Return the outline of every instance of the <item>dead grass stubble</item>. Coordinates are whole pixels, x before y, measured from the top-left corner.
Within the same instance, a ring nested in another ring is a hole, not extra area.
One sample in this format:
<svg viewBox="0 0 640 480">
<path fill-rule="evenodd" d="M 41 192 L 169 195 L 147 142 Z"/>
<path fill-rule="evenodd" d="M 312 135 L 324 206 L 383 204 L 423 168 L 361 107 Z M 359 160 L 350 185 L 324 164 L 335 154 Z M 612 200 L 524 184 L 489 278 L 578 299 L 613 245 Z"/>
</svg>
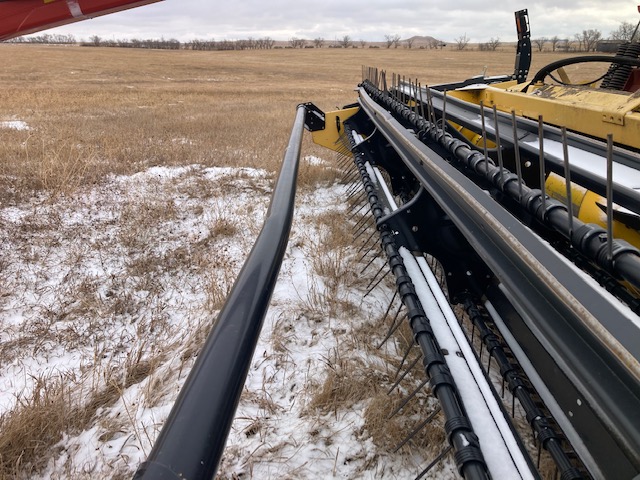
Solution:
<svg viewBox="0 0 640 480">
<path fill-rule="evenodd" d="M 392 393 L 386 392 L 395 380 L 394 373 L 399 368 L 401 353 L 414 343 L 411 330 L 402 317 L 401 325 L 385 348 L 376 349 L 375 345 L 381 342 L 391 322 L 391 318 L 381 319 L 384 312 L 379 312 L 380 318 L 353 330 L 334 327 L 334 334 L 339 337 L 336 349 L 328 353 L 323 359 L 325 365 L 324 380 L 312 390 L 312 396 L 307 406 L 309 414 L 336 417 L 343 411 L 357 410 L 363 412 L 364 426 L 360 434 L 363 439 L 370 437 L 383 455 L 390 454 L 405 438 L 418 422 L 435 409 L 436 403 L 425 390 L 390 419 L 391 414 L 414 388 L 422 381 L 424 373 L 418 368 L 413 369 Z M 322 318 L 334 316 L 341 319 L 349 318 L 349 312 L 339 308 L 347 288 L 356 289 L 364 293 L 373 271 L 377 270 L 383 259 L 362 275 L 358 274 L 368 260 L 359 260 L 360 255 L 354 255 L 353 238 L 353 224 L 345 220 L 346 216 L 341 212 L 331 212 L 317 217 L 315 224 L 323 228 L 318 244 L 314 249 L 318 255 L 313 261 L 314 273 L 324 281 L 325 295 L 312 298 L 308 304 L 316 306 Z M 414 437 L 405 449 L 409 462 L 412 447 L 426 456 L 435 456 L 440 452 L 445 436 L 441 418 L 437 417 Z M 352 303 L 352 312 L 357 311 L 358 306 Z"/>
<path fill-rule="evenodd" d="M 132 173 L 153 165 L 177 165 L 192 164 L 262 167 L 270 171 L 278 170 L 297 104 L 312 100 L 326 111 L 353 102 L 355 97 L 352 90 L 360 80 L 360 65 L 375 65 L 401 74 L 419 78 L 425 84 L 449 81 L 479 73 L 486 68 L 489 74 L 507 73 L 513 68 L 513 52 L 458 52 L 425 50 L 347 49 L 322 49 L 311 51 L 179 52 L 20 45 L 0 45 L 0 59 L 3 64 L 0 120 L 18 119 L 26 122 L 31 130 L 17 131 L 0 129 L 0 188 L 2 204 L 10 204 L 36 191 L 67 192 L 79 186 L 99 182 L 105 175 Z M 307 172 L 318 170 L 311 177 L 328 174 L 327 170 L 303 165 L 300 178 L 302 186 L 307 184 Z M 562 56 L 548 54 L 535 56 L 532 70 Z M 326 156 L 326 152 L 312 145 L 307 137 L 303 148 L 306 153 Z"/>
<path fill-rule="evenodd" d="M 212 325 L 210 321 L 200 323 L 193 332 L 185 331 L 176 344 L 166 344 L 177 333 L 167 317 L 165 291 L 189 295 L 189 284 L 181 291 L 173 284 L 196 272 L 202 280 L 202 315 L 208 319 L 217 312 L 239 267 L 226 250 L 230 242 L 239 243 L 238 230 L 229 222 L 230 214 L 214 197 L 209 198 L 212 209 L 187 208 L 188 216 L 176 207 L 171 189 L 180 187 L 181 201 L 194 198 L 187 188 L 172 181 L 162 185 L 150 180 L 143 185 L 157 194 L 149 196 L 138 191 L 119 196 L 111 208 L 111 215 L 96 222 L 97 236 L 85 235 L 85 223 L 64 222 L 73 199 L 50 200 L 7 228 L 6 234 L 25 245 L 25 252 L 17 251 L 13 261 L 25 261 L 30 249 L 44 253 L 28 282 L 46 281 L 61 269 L 69 273 L 47 289 L 47 303 L 36 304 L 25 325 L 10 334 L 16 338 L 0 345 L 0 361 L 6 365 L 29 354 L 45 355 L 56 344 L 70 352 L 94 349 L 94 358 L 69 375 L 35 375 L 33 392 L 20 397 L 12 410 L 4 413 L 0 419 L 0 478 L 29 478 L 41 472 L 51 459 L 65 457 L 57 445 L 65 436 L 72 437 L 97 424 L 105 443 L 120 432 L 130 432 L 144 444 L 149 443 L 154 433 L 136 425 L 136 412 L 141 408 L 151 408 L 175 393 L 175 382 L 192 363 Z M 124 403 L 123 394 L 128 388 L 146 381 L 142 400 L 124 405 L 130 418 L 114 418 L 109 411 L 118 402 Z M 169 233 L 181 231 L 176 220 L 199 222 L 203 239 L 177 242 Z M 99 256 L 105 274 L 96 276 L 95 269 L 87 273 L 83 265 L 92 265 Z M 259 218 L 265 199 L 259 187 L 256 193 L 255 216 Z M 73 477 L 83 473 L 72 464 L 64 463 L 63 468 Z M 179 354 L 173 371 L 164 365 L 175 356 Z M 1 274 L 5 281 L 12 274 L 8 264 Z M 124 319 L 129 328 L 110 329 Z M 188 172 L 180 182 L 190 183 Z M 163 375 L 155 374 L 162 364 Z M 245 234 L 256 235 L 252 227 Z M 200 171 L 194 168 L 194 178 Z"/>
<path fill-rule="evenodd" d="M 117 434 L 130 431 L 134 422 L 135 411 L 142 406 L 149 407 L 157 406 L 164 396 L 174 389 L 176 379 L 182 376 L 183 367 L 193 362 L 195 356 L 200 350 L 212 326 L 210 323 L 203 323 L 175 344 L 168 344 L 161 350 L 150 356 L 146 345 L 140 345 L 129 352 L 121 363 L 101 362 L 102 355 L 97 355 L 92 368 L 85 377 L 78 377 L 74 374 L 58 375 L 37 378 L 30 396 L 19 398 L 14 408 L 0 416 L 0 479 L 26 479 L 41 473 L 52 457 L 62 451 L 63 434 L 72 436 L 86 430 L 91 424 L 97 424 L 102 433 L 100 441 L 109 441 Z M 130 387 L 146 381 L 143 393 L 137 404 L 124 405 L 129 418 L 121 418 L 105 415 L 106 411 L 122 398 L 124 391 Z M 183 351 L 179 360 L 180 367 L 178 371 L 159 371 L 167 360 L 175 355 L 175 351 Z M 65 471 L 75 479 L 82 475 L 75 464 L 65 465 Z M 134 436 L 144 436 L 149 442 L 151 433 L 144 428 L 140 430 L 134 429 Z M 113 478 L 128 478 L 131 472 L 126 469 L 121 472 L 113 470 Z"/>
<path fill-rule="evenodd" d="M 78 389 L 83 390 L 82 383 L 73 375 L 61 375 L 37 378 L 31 395 L 27 397 L 20 397 L 12 410 L 0 416 L 0 479 L 27 478 L 40 472 L 48 464 L 50 450 L 62 440 L 63 432 L 71 434 L 84 430 L 100 410 L 113 405 L 120 397 L 125 389 L 147 377 L 163 360 L 162 356 L 155 356 L 152 361 L 142 359 L 142 349 L 135 355 L 129 355 L 122 368 L 109 368 L 103 372 L 102 388 L 91 387 L 86 397 L 78 396 Z M 125 376 L 119 376 L 122 371 Z"/>
<path fill-rule="evenodd" d="M 25 204 L 37 197 L 68 197 L 81 188 L 91 188 L 116 175 L 127 175 L 155 166 L 191 165 L 260 167 L 274 173 L 278 168 L 297 104 L 312 100 L 325 110 L 353 102 L 353 89 L 360 79 L 360 64 L 372 65 L 420 78 L 423 83 L 449 81 L 479 73 L 487 65 L 489 75 L 507 72 L 513 67 L 513 52 L 500 53 L 364 50 L 321 49 L 316 51 L 220 52 L 179 52 L 0 45 L 0 60 L 3 60 L 0 121 L 19 119 L 29 124 L 29 130 L 0 129 L 0 208 Z M 152 374 L 163 354 L 143 359 L 132 352 L 122 366 L 103 368 L 100 379 L 81 403 L 70 386 L 74 381 L 84 386 L 85 378 L 37 377 L 32 397 L 20 398 L 15 408 L 0 418 L 0 478 L 28 477 L 42 468 L 52 447 L 59 441 L 62 432 L 82 428 L 103 408 L 113 403 L 126 387 Z M 177 215 L 174 203 L 146 198 L 125 211 L 119 236 L 131 281 L 113 283 L 113 299 L 128 294 L 134 281 L 139 288 L 151 288 L 164 270 L 208 261 L 183 248 L 166 255 L 147 251 L 148 240 L 162 233 L 161 224 Z M 380 385 L 388 383 L 388 368 L 368 364 L 355 353 L 371 339 L 357 336 L 336 357 L 327 359 L 327 379 L 312 404 L 323 412 L 367 402 L 367 426 L 374 438 L 384 441 L 376 432 L 385 413 L 378 410 L 384 403 Z M 325 240 L 330 247 L 320 247 L 316 268 L 329 293 L 311 303 L 326 302 L 319 310 L 334 315 L 354 309 L 354 299 L 339 296 L 346 286 L 358 286 L 360 280 L 347 265 L 354 263 L 341 218 L 319 219 L 332 227 Z M 300 168 L 300 186 L 310 189 L 336 181 L 333 169 L 308 163 Z M 77 300 L 68 305 L 86 314 L 96 311 L 97 286 L 89 279 L 67 293 Z M 208 309 L 217 310 L 232 281 L 224 275 L 210 277 Z M 208 241 L 215 242 L 237 233 L 225 218 L 213 218 Z M 35 263 L 44 260 L 28 247 L 40 234 L 35 223 L 24 222 L 30 230 L 21 233 L 25 245 L 18 248 Z M 131 304 L 107 300 L 114 314 L 126 314 Z M 190 192 L 191 197 L 204 199 L 215 192 L 203 180 L 204 188 Z M 182 357 L 190 359 L 205 335 L 198 334 Z M 304 152 L 326 157 L 326 153 L 304 139 Z M 344 381 L 349 378 L 361 387 L 357 392 Z M 3 351 L 2 355 L 20 350 L 17 344 Z M 537 63 L 547 63 L 559 57 L 548 55 Z M 51 312 L 53 321 L 66 312 Z M 0 269 L 8 269 L 7 263 L 0 258 Z M 336 255 L 322 257 L 333 249 Z"/>
</svg>

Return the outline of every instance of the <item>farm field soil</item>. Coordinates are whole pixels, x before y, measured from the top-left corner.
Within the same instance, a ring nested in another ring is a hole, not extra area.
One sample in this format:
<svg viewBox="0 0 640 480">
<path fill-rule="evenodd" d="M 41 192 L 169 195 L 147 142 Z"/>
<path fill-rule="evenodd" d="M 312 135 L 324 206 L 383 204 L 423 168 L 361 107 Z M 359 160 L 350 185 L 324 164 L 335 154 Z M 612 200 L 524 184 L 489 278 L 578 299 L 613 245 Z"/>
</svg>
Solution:
<svg viewBox="0 0 640 480">
<path fill-rule="evenodd" d="M 129 478 L 147 455 L 261 225 L 298 103 L 312 101 L 325 111 L 354 102 L 362 65 L 378 66 L 430 84 L 455 80 L 482 73 L 499 74 L 513 70 L 513 50 L 488 53 L 444 50 L 324 49 L 218 52 L 164 51 L 1 44 L 0 53 L 0 297 L 0 478 Z M 391 295 L 384 283 L 364 299 L 368 281 L 358 274 L 369 259 L 361 260 L 346 218 L 345 187 L 333 156 L 305 139 L 299 180 L 301 188 L 289 247 L 218 478 L 406 478 L 417 473 L 437 454 L 443 438 L 439 426 L 425 431 L 414 451 L 389 452 L 419 413 L 434 407 L 426 395 L 391 424 L 380 421 L 399 400 L 384 393 L 409 335 L 402 331 L 381 351 L 374 348 L 388 328 L 383 317 Z M 453 476 L 454 466 L 450 460 L 433 472 L 437 478 Z M 542 53 L 535 57 L 533 70 L 562 56 Z M 404 392 L 422 380 L 408 376 Z"/>
</svg>

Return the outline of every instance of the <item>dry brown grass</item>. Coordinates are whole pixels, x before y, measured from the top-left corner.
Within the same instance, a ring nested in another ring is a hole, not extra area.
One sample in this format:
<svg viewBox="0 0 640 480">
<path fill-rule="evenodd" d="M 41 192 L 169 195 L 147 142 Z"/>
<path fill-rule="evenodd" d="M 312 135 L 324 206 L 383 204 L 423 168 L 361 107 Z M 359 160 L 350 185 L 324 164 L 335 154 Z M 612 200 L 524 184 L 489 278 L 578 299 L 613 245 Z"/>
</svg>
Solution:
<svg viewBox="0 0 640 480">
<path fill-rule="evenodd" d="M 434 405 L 426 403 L 422 400 L 409 403 L 400 413 L 390 418 L 391 414 L 398 408 L 403 398 L 399 394 L 388 395 L 384 392 L 380 392 L 373 397 L 368 404 L 364 414 L 366 428 L 376 445 L 384 451 L 392 452 L 402 444 L 420 421 L 435 410 Z M 412 449 L 420 452 L 427 457 L 433 458 L 439 454 L 446 442 L 446 436 L 441 412 L 429 423 L 422 428 L 411 440 L 401 447 L 409 453 Z"/>
<path fill-rule="evenodd" d="M 207 301 L 207 306 L 210 311 L 214 312 L 221 309 L 232 287 L 235 280 L 235 271 L 234 266 L 226 263 L 224 258 L 219 258 L 217 263 L 214 264 L 215 270 L 209 275 L 206 287 Z"/>
<path fill-rule="evenodd" d="M 34 385 L 30 395 L 18 398 L 14 408 L 0 416 L 0 479 L 27 478 L 40 472 L 49 460 L 52 449 L 63 439 L 63 433 L 71 434 L 86 429 L 100 411 L 113 405 L 121 396 L 124 390 L 148 377 L 164 359 L 164 355 L 157 355 L 151 360 L 143 359 L 144 348 L 141 347 L 126 357 L 122 365 L 100 365 L 93 373 L 92 385 L 82 395 L 78 395 L 79 391 L 86 390 L 81 379 L 72 374 L 64 375 L 52 375 L 34 379 Z M 119 427 L 102 419 L 101 424 L 105 431 L 104 436 L 108 436 Z"/>
<path fill-rule="evenodd" d="M 424 380 L 424 373 L 421 362 L 409 371 L 393 391 L 387 392 L 398 377 L 419 354 L 410 328 L 402 311 L 396 321 L 401 324 L 390 340 L 380 348 L 376 348 L 390 327 L 399 303 L 397 299 L 387 318 L 373 315 L 369 322 L 350 329 L 338 320 L 333 330 L 338 346 L 322 358 L 325 366 L 321 382 L 311 382 L 311 397 L 307 407 L 309 415 L 321 416 L 317 422 L 321 425 L 348 412 L 358 412 L 364 422 L 356 435 L 363 441 L 372 441 L 376 448 L 376 456 L 399 459 L 409 468 L 419 470 L 424 467 L 424 459 L 431 459 L 440 454 L 446 443 L 442 415 L 437 413 L 431 422 L 419 429 L 409 441 L 407 437 L 425 417 L 436 410 L 438 403 L 432 396 L 428 387 L 424 387 L 395 414 L 393 413 Z M 372 275 L 385 262 L 381 257 L 362 274 L 361 269 L 379 249 L 377 234 L 371 239 L 372 251 L 361 259 L 362 252 L 355 254 L 353 226 L 366 211 L 357 212 L 359 205 L 353 205 L 348 208 L 356 216 L 347 222 L 345 212 L 330 211 L 316 216 L 313 221 L 321 233 L 316 241 L 317 257 L 312 260 L 315 277 L 323 279 L 324 297 L 313 298 L 310 304 L 318 306 L 335 305 L 317 313 L 320 321 L 340 311 L 337 306 L 342 293 L 349 287 L 365 291 Z M 389 292 L 393 291 L 393 280 L 389 278 L 380 288 Z M 400 365 L 402 355 L 412 345 L 413 349 L 404 365 Z M 374 230 L 372 226 L 363 237 Z"/>
<path fill-rule="evenodd" d="M 315 221 L 316 224 L 324 227 L 325 235 L 323 239 L 323 243 L 328 250 L 343 249 L 353 246 L 353 227 L 345 218 L 346 214 L 339 211 L 329 211 L 316 216 Z"/>
<path fill-rule="evenodd" d="M 338 410 L 351 408 L 355 403 L 369 399 L 388 381 L 380 371 L 371 369 L 365 360 L 354 355 L 346 349 L 340 348 L 345 351 L 341 353 L 336 350 L 324 359 L 327 371 L 326 378 L 318 392 L 314 395 L 309 404 L 309 408 L 319 410 L 324 414 L 336 414 Z"/>
<path fill-rule="evenodd" d="M 415 340 L 402 312 L 396 321 L 402 325 L 382 348 L 376 348 L 389 329 L 398 304 L 397 300 L 391 314 L 385 318 L 372 318 L 370 322 L 352 329 L 338 322 L 334 330 L 338 346 L 324 357 L 323 382 L 312 384 L 310 401 L 307 405 L 309 415 L 322 415 L 327 418 L 338 417 L 344 412 L 356 410 L 361 412 L 364 423 L 359 435 L 363 440 L 370 438 L 378 449 L 377 454 L 391 455 L 421 419 L 434 410 L 437 403 L 430 395 L 428 388 L 424 388 L 395 415 L 390 415 L 425 378 L 420 365 L 412 369 L 392 392 L 388 393 L 400 364 L 402 354 Z M 324 294 L 310 300 L 310 309 L 315 305 L 318 321 L 335 316 L 345 318 L 339 307 L 344 291 L 355 288 L 364 292 L 371 276 L 385 260 L 381 259 L 364 275 L 359 273 L 368 260 L 360 259 L 361 254 L 354 254 L 353 239 L 353 224 L 357 220 L 345 221 L 345 213 L 328 212 L 315 217 L 314 223 L 322 232 L 314 249 L 318 252 L 312 263 L 315 275 L 323 280 Z M 427 458 L 437 456 L 446 438 L 440 418 L 436 418 L 421 429 L 406 446 L 404 462 L 412 463 L 412 452 L 419 452 Z M 419 353 L 415 347 L 409 362 Z M 392 285 L 382 287 L 392 291 Z M 407 369 L 408 361 L 402 369 Z"/>
<path fill-rule="evenodd" d="M 8 341 L 0 343 L 0 366 L 9 366 L 23 358 L 47 358 L 56 347 L 69 352 L 82 351 L 82 365 L 63 380 L 52 374 L 39 376 L 32 394 L 29 383 L 16 407 L 6 413 L 0 423 L 2 438 L 0 445 L 0 478 L 32 477 L 54 457 L 65 456 L 54 446 L 66 435 L 72 437 L 100 422 L 99 434 L 107 439 L 122 432 L 122 419 L 108 417 L 127 389 L 151 377 L 143 390 L 142 401 L 129 402 L 124 406 L 131 417 L 124 420 L 126 432 L 136 427 L 135 436 L 144 443 L 155 432 L 135 425 L 138 409 L 151 408 L 175 395 L 175 375 L 164 368 L 162 376 L 154 374 L 158 364 L 165 362 L 165 342 L 175 337 L 177 328 L 185 328 L 184 337 L 188 337 L 188 325 L 174 326 L 167 315 L 163 291 L 181 292 L 166 278 L 188 278 L 188 272 L 210 271 L 211 292 L 205 278 L 193 288 L 201 287 L 203 312 L 210 315 L 218 309 L 239 267 L 218 243 L 229 239 L 220 233 L 207 246 L 198 241 L 200 237 L 172 239 L 168 229 L 176 229 L 176 218 L 185 215 L 176 206 L 171 194 L 153 180 L 143 182 L 148 194 L 134 181 L 131 191 L 122 192 L 117 182 L 109 183 L 108 191 L 113 193 L 114 203 L 109 203 L 110 214 L 88 226 L 97 230 L 109 227 L 105 236 L 85 236 L 86 223 L 68 223 L 67 218 L 83 205 L 79 198 L 47 202 L 31 209 L 18 221 L 6 223 L 3 233 L 7 238 L 18 239 L 17 245 L 36 267 L 50 267 L 51 277 L 61 272 L 64 280 L 42 289 L 50 297 L 22 305 L 29 318 L 21 326 L 3 325 Z M 209 320 L 198 328 L 194 337 L 170 346 L 172 353 L 179 352 L 173 370 L 188 369 L 203 340 L 201 332 L 212 327 Z M 200 212 L 202 232 L 212 230 L 206 219 L 214 223 L 229 213 L 213 202 L 213 207 Z M 28 290 L 28 286 L 11 277 L 11 264 L 2 272 L 3 286 Z M 87 263 L 109 267 L 109 271 L 86 271 Z M 65 464 L 71 479 L 80 473 L 76 466 Z M 60 405 L 58 416 L 49 414 L 50 405 Z M 147 348 L 136 347 L 137 339 L 144 339 Z M 47 434 L 40 434 L 41 424 L 47 424 Z M 256 202 L 259 210 L 265 206 L 263 198 Z M 117 264 L 108 264 L 116 251 Z M 95 348 L 92 361 L 85 353 Z M 185 305 L 185 309 L 198 309 L 198 305 Z M 177 199 L 192 198 L 185 193 Z M 18 256 L 7 256 L 18 263 Z M 123 329 L 119 322 L 127 318 Z M 30 249 L 39 255 L 28 255 Z"/>
<path fill-rule="evenodd" d="M 225 52 L 153 51 L 0 44 L 0 83 L 0 120 L 23 120 L 31 129 L 20 131 L 0 128 L 0 207 L 18 205 L 36 195 L 71 196 L 76 190 L 99 184 L 108 176 L 134 173 L 156 165 L 242 166 L 278 170 L 297 104 L 311 100 L 326 111 L 355 101 L 354 88 L 360 80 L 360 65 L 373 65 L 420 79 L 423 84 L 454 80 L 480 73 L 486 67 L 489 74 L 509 72 L 513 67 L 513 51 L 488 53 L 414 50 L 332 49 Z M 67 342 L 88 342 L 81 333 L 50 329 L 67 316 L 102 314 L 106 317 L 125 314 L 132 306 L 133 281 L 140 288 L 152 291 L 155 275 L 191 267 L 216 266 L 205 289 L 209 311 L 216 312 L 226 297 L 238 266 L 224 263 L 224 248 L 217 257 L 207 257 L 182 247 L 160 255 L 147 247 L 167 223 L 180 214 L 173 201 L 133 197 L 125 200 L 117 237 L 127 255 L 126 278 L 115 278 L 102 299 L 90 278 L 71 285 L 63 295 L 71 300 L 62 310 L 46 312 L 17 342 Z M 63 432 L 85 428 L 101 409 L 115 402 L 125 388 L 153 374 L 162 354 L 144 358 L 133 353 L 121 366 L 101 370 L 105 375 L 80 402 L 70 394 L 69 378 L 38 377 L 33 393 L 0 419 L 0 478 L 12 478 L 38 471 Z M 313 406 L 326 412 L 372 398 L 366 413 L 372 436 L 379 438 L 375 425 L 384 414 L 380 386 L 389 383 L 386 368 L 368 369 L 359 357 L 345 358 L 346 352 L 327 361 L 329 374 Z M 329 214 L 315 219 L 328 229 L 314 267 L 327 286 L 326 292 L 309 303 L 319 305 L 321 314 L 349 313 L 355 308 L 351 299 L 339 296 L 345 286 L 356 286 L 363 280 L 354 273 L 349 252 L 351 234 L 342 218 Z M 53 235 L 61 221 L 54 213 L 46 217 L 35 212 L 32 219 L 26 218 L 14 231 L 1 233 L 24 239 L 24 256 L 38 263 L 47 242 L 62 241 Z M 185 187 L 176 187 L 176 194 L 200 200 L 246 187 L 243 183 L 226 179 L 215 186 L 200 177 Z M 301 163 L 300 185 L 311 188 L 340 180 L 332 159 L 326 164 Z M 225 213 L 213 214 L 208 225 L 210 236 L 201 243 L 217 243 L 237 233 Z M 183 354 L 183 363 L 196 354 L 210 325 L 202 325 Z M 0 361 L 9 362 L 21 347 L 7 342 L 0 347 Z M 312 145 L 308 137 L 304 140 L 303 153 L 329 158 L 326 152 Z M 163 325 L 161 316 L 137 327 L 140 334 Z M 561 56 L 547 54 L 535 56 L 534 69 Z M 160 378 L 154 378 L 148 389 L 165 392 L 168 387 Z M 270 189 L 269 182 L 254 182 L 252 188 L 263 193 Z M 104 427 L 107 436 L 121 427 L 114 421 Z M 351 347 L 360 348 L 365 340 L 355 335 Z M 0 274 L 7 267 L 0 257 Z M 30 245 L 43 246 L 30 253 Z M 158 395 L 147 400 L 154 405 Z M 331 258 L 322 255 L 335 250 Z"/>
<path fill-rule="evenodd" d="M 341 174 L 339 170 L 335 168 L 335 162 L 329 162 L 317 165 L 306 161 L 302 161 L 299 170 L 297 180 L 299 189 L 315 189 L 321 186 L 327 186 L 341 182 Z M 308 147 L 314 148 L 313 144 Z"/>
<path fill-rule="evenodd" d="M 69 389 L 65 385 L 64 379 L 38 378 L 35 383 L 33 393 L 29 398 L 20 398 L 14 410 L 0 417 L 0 470 L 0 479 L 18 478 L 25 475 L 25 471 L 38 472 L 46 463 L 47 459 L 42 457 L 42 453 L 47 451 L 61 439 L 61 432 L 65 430 L 73 420 L 70 414 L 71 406 Z"/>
<path fill-rule="evenodd" d="M 373 323 L 366 328 L 352 332 L 341 339 L 339 349 L 331 352 L 323 360 L 325 364 L 324 381 L 316 386 L 308 406 L 309 411 L 331 417 L 353 409 L 362 410 L 364 424 L 360 434 L 362 439 L 371 438 L 381 453 L 392 455 L 418 423 L 437 408 L 437 401 L 431 397 L 428 387 L 422 388 L 419 394 L 412 398 L 400 411 L 393 414 L 407 398 L 408 394 L 418 387 L 425 377 L 420 363 L 406 375 L 398 387 L 389 393 L 389 388 L 395 382 L 394 373 L 400 366 L 400 346 L 407 342 L 406 331 L 409 327 L 399 329 L 389 342 L 392 347 L 377 350 L 373 344 L 381 340 L 380 332 L 386 332 L 390 319 L 383 323 Z M 427 458 L 436 456 L 442 449 L 445 442 L 445 434 L 441 415 L 437 415 L 432 421 L 419 430 L 415 436 L 402 447 L 407 455 L 405 461 L 411 462 L 412 452 L 419 452 Z M 419 354 L 415 348 L 402 370 Z"/>
<path fill-rule="evenodd" d="M 513 53 L 509 51 L 484 53 L 420 50 L 330 49 L 223 52 L 155 51 L 19 45 L 0 45 L 0 60 L 5 67 L 0 75 L 3 87 L 0 91 L 0 120 L 20 119 L 28 123 L 31 131 L 0 130 L 0 200 L 4 206 L 28 192 L 43 189 L 65 192 L 79 185 L 96 182 L 109 173 L 130 173 L 152 165 L 200 164 L 261 167 L 271 171 L 277 170 L 298 102 L 313 101 L 326 111 L 354 101 L 353 89 L 360 80 L 360 65 L 371 65 L 419 78 L 424 84 L 450 81 L 482 72 L 485 67 L 490 74 L 509 72 L 513 67 Z M 324 167 L 302 165 L 301 182 L 307 184 L 307 177 L 331 177 Z M 542 54 L 534 57 L 534 68 L 556 59 L 560 55 Z M 305 139 L 305 152 L 327 156 Z"/>
</svg>

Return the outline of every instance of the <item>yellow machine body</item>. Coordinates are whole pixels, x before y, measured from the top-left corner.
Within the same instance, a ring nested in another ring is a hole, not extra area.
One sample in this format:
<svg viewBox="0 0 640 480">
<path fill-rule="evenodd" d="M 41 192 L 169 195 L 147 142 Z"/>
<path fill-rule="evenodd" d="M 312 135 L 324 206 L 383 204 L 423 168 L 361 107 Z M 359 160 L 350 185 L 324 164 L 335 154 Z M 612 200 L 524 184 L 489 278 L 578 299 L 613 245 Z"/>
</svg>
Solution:
<svg viewBox="0 0 640 480">
<path fill-rule="evenodd" d="M 447 91 L 448 95 L 476 104 L 482 103 L 489 108 L 495 105 L 498 110 L 508 113 L 515 110 L 516 115 L 537 121 L 539 115 L 543 116 L 545 123 L 566 127 L 567 129 L 605 140 L 608 134 L 612 134 L 614 142 L 640 150 L 640 92 L 634 93 L 570 86 L 554 85 L 518 84 L 515 80 L 503 83 L 464 88 L 459 90 Z M 572 199 L 574 216 L 587 223 L 591 223 L 606 227 L 606 199 L 572 182 Z M 563 177 L 551 173 L 547 178 L 546 187 L 548 195 L 566 204 L 566 186 Z M 614 221 L 613 233 L 616 238 L 624 239 L 640 249 L 640 232 L 619 221 Z M 482 139 L 471 139 L 469 135 L 465 135 L 477 146 Z M 614 210 L 621 208 L 614 205 Z"/>
<path fill-rule="evenodd" d="M 344 131 L 343 123 L 349 118 L 354 115 L 359 111 L 359 107 L 352 107 L 350 108 L 327 112 L 325 114 L 325 128 L 320 130 L 313 131 L 312 136 L 313 142 L 326 148 L 336 151 L 340 151 L 343 147 L 340 138 Z"/>
<path fill-rule="evenodd" d="M 624 92 L 601 90 L 585 87 L 570 87 L 566 86 L 518 84 L 515 80 L 498 84 L 472 86 L 457 90 L 449 90 L 447 94 L 468 102 L 478 104 L 482 102 L 489 108 L 495 105 L 498 110 L 505 112 L 515 111 L 516 115 L 536 120 L 541 114 L 547 123 L 558 125 L 591 136 L 604 139 L 611 133 L 617 143 L 640 149 L 640 93 L 632 94 Z M 573 214 L 585 223 L 591 223 L 606 227 L 606 200 L 599 195 L 579 185 L 572 183 Z M 325 128 L 311 133 L 314 143 L 335 151 L 341 151 L 344 147 L 341 140 L 344 130 L 343 123 L 360 110 L 358 106 L 325 113 Z M 613 237 L 623 239 L 640 249 L 640 231 L 614 219 L 613 226 Z M 546 180 L 546 190 L 548 195 L 566 204 L 566 186 L 563 177 L 551 173 Z M 472 144 L 480 148 L 484 147 L 482 135 L 450 122 Z M 495 148 L 496 144 L 488 140 L 487 148 Z M 614 210 L 621 208 L 614 204 Z"/>
<path fill-rule="evenodd" d="M 449 121 L 448 123 L 467 139 L 470 144 L 480 148 L 484 148 L 484 139 L 483 135 L 475 132 L 457 124 Z M 495 143 L 490 140 L 486 140 L 486 148 L 493 149 L 497 147 Z"/>
<path fill-rule="evenodd" d="M 570 130 L 605 140 L 608 134 L 612 134 L 615 142 L 632 148 L 640 149 L 640 92 L 633 93 L 573 86 L 533 84 L 510 82 L 487 85 L 479 85 L 478 88 L 468 87 L 459 90 L 447 91 L 448 95 L 476 104 L 483 102 L 486 107 L 496 106 L 498 110 L 508 113 L 515 110 L 516 115 L 537 121 L 539 114 L 543 116 L 545 123 L 565 127 Z"/>
</svg>

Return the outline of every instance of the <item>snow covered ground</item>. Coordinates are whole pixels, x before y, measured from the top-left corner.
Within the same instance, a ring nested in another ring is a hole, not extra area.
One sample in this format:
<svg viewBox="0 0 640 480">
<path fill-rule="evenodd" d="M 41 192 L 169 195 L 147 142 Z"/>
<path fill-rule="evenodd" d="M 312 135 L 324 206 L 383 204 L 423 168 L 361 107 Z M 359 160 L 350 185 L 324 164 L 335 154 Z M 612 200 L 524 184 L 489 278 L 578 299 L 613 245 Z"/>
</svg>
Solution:
<svg viewBox="0 0 640 480">
<path fill-rule="evenodd" d="M 262 170 L 193 165 L 182 167 L 154 167 L 130 176 L 117 176 L 68 196 L 42 194 L 25 203 L 0 209 L 0 412 L 8 417 L 43 415 L 42 398 L 60 399 L 69 411 L 51 445 L 40 448 L 48 453 L 40 463 L 25 457 L 19 462 L 23 478 L 71 478 L 128 478 L 145 459 L 239 269 L 261 227 L 274 178 Z M 391 341 L 378 351 L 373 347 L 384 337 L 389 323 L 381 321 L 393 293 L 383 284 L 365 297 L 367 284 L 382 260 L 360 275 L 366 261 L 356 247 L 335 239 L 337 227 L 345 229 L 345 186 L 338 182 L 299 193 L 289 246 L 219 472 L 219 478 L 414 478 L 442 448 L 441 437 L 428 449 L 403 449 L 392 455 L 371 430 L 372 397 L 353 392 L 338 400 L 331 396 L 341 389 L 336 379 L 352 374 L 342 383 L 367 383 L 385 401 L 395 368 L 387 360 L 401 357 L 402 350 Z M 431 472 L 431 478 L 449 478 L 455 475 L 449 459 Z M 404 420 L 417 422 L 419 410 L 431 401 L 423 397 Z M 33 430 L 18 438 L 27 443 L 40 441 L 42 435 Z M 332 404 L 319 397 L 329 391 Z M 399 395 L 411 386 L 397 388 Z"/>
</svg>

